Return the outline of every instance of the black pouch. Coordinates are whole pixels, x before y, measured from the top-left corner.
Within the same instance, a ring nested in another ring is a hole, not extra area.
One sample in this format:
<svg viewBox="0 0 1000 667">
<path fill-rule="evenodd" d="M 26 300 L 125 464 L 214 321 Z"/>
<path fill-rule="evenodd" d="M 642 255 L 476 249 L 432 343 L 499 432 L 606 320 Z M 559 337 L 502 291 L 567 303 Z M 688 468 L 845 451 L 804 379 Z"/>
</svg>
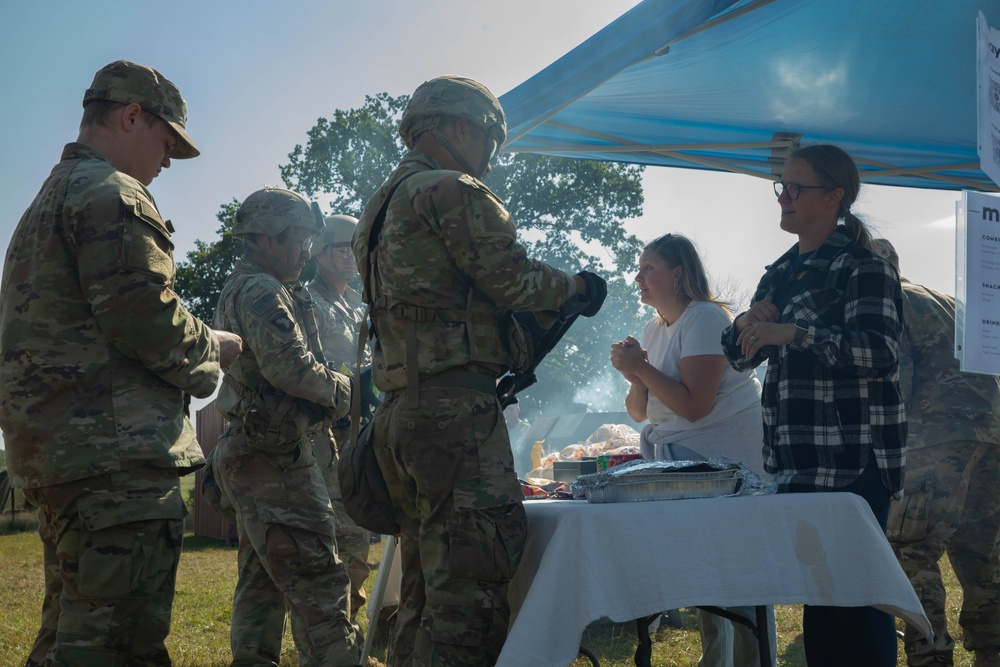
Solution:
<svg viewBox="0 0 1000 667">
<path fill-rule="evenodd" d="M 359 431 L 356 441 L 351 441 L 340 449 L 337 472 L 343 504 L 348 515 L 359 527 L 384 535 L 398 535 L 402 529 L 396 518 L 396 511 L 391 500 L 383 474 L 369 441 L 371 432 L 372 422 L 368 422 Z"/>
<path fill-rule="evenodd" d="M 299 407 L 297 399 L 283 392 L 278 392 L 271 388 L 258 389 L 245 415 L 243 426 L 249 446 L 265 451 L 275 453 L 289 453 L 306 438 L 309 425 L 309 418 Z"/>
</svg>

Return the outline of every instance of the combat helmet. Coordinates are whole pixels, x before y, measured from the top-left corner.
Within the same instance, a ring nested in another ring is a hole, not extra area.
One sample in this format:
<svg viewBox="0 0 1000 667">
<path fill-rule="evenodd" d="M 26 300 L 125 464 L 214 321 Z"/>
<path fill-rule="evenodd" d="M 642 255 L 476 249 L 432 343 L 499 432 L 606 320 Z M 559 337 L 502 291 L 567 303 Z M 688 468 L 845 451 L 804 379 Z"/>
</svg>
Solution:
<svg viewBox="0 0 1000 667">
<path fill-rule="evenodd" d="M 325 228 L 317 244 L 320 250 L 322 250 L 334 244 L 345 244 L 350 245 L 359 219 L 346 215 L 333 215 L 325 217 Z"/>
<path fill-rule="evenodd" d="M 498 147 L 504 144 L 507 129 L 505 115 L 498 100 L 484 85 L 470 78 L 449 75 L 433 78 L 423 83 L 414 91 L 402 115 L 399 132 L 407 148 L 412 148 L 416 138 L 420 133 L 436 128 L 437 116 L 446 115 L 464 118 L 477 125 L 495 138 Z"/>
<path fill-rule="evenodd" d="M 276 235 L 293 226 L 306 228 L 313 234 L 320 233 L 323 229 L 322 217 L 316 215 L 308 200 L 298 193 L 283 189 L 266 187 L 253 193 L 246 198 L 237 211 L 232 232 L 234 236 L 253 234 Z"/>
</svg>

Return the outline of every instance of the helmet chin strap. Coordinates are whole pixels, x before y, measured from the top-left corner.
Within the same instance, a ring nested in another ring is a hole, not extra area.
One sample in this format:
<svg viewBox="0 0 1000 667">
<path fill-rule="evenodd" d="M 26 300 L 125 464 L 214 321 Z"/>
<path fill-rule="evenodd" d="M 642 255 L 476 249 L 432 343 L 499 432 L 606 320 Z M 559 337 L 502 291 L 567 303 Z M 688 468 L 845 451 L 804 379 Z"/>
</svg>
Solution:
<svg viewBox="0 0 1000 667">
<path fill-rule="evenodd" d="M 301 251 L 300 248 L 295 247 L 295 243 L 286 243 L 286 256 L 284 266 L 289 272 L 289 274 L 296 274 L 293 280 L 297 280 L 298 278 L 297 266 Z"/>
<path fill-rule="evenodd" d="M 294 244 L 287 244 L 284 262 L 262 248 L 254 241 L 249 244 L 256 256 L 255 259 L 260 263 L 266 266 L 282 283 L 294 282 L 298 279 L 298 275 L 290 281 L 282 279 L 286 276 L 294 273 L 298 258 L 298 250 L 292 247 Z"/>
<path fill-rule="evenodd" d="M 457 150 L 439 128 L 435 128 L 429 131 L 440 145 L 444 147 L 464 172 L 480 180 L 487 175 L 489 171 L 489 160 L 491 156 L 486 153 L 484 145 L 484 162 L 478 170 L 472 168 L 464 157 Z"/>
</svg>

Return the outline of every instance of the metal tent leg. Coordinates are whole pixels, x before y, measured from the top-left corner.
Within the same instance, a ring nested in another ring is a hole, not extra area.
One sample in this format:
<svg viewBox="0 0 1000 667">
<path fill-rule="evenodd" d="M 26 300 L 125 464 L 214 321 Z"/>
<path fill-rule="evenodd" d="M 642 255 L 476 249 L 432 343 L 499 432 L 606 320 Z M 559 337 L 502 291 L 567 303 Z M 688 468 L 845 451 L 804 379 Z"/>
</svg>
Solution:
<svg viewBox="0 0 1000 667">
<path fill-rule="evenodd" d="M 361 665 L 367 664 L 374 637 L 387 587 L 389 576 L 398 542 L 398 537 L 392 537 L 386 542 L 373 586 L 372 594 L 368 604 L 367 613 L 369 623 L 361 656 Z"/>
</svg>

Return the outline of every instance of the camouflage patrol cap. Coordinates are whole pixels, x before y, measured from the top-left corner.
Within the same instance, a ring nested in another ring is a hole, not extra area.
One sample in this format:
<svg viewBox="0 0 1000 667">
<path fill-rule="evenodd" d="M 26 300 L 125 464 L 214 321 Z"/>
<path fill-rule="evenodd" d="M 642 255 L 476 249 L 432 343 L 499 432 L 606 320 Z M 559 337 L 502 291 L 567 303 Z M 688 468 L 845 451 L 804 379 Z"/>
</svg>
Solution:
<svg viewBox="0 0 1000 667">
<path fill-rule="evenodd" d="M 200 153 L 185 130 L 187 108 L 178 88 L 155 69 L 125 60 L 120 60 L 108 64 L 97 72 L 91 85 L 86 91 L 83 100 L 83 106 L 94 100 L 105 100 L 126 104 L 138 104 L 142 109 L 155 115 L 167 122 L 177 133 L 179 140 L 169 156 L 173 159 L 184 159 L 197 157 Z"/>
<path fill-rule="evenodd" d="M 308 200 L 299 194 L 285 189 L 267 187 L 251 194 L 245 199 L 236 213 L 232 234 L 236 236 L 255 233 L 275 236 L 290 227 L 300 227 L 308 229 L 312 234 L 320 233 L 321 229 Z"/>
<path fill-rule="evenodd" d="M 347 215 L 334 215 L 325 217 L 325 228 L 319 240 L 318 246 L 321 250 L 335 244 L 351 244 L 358 219 Z"/>
<path fill-rule="evenodd" d="M 498 100 L 484 85 L 470 78 L 449 75 L 434 78 L 421 84 L 412 95 L 403 113 L 399 130 L 399 134 L 408 148 L 412 148 L 415 139 L 420 133 L 435 128 L 437 116 L 448 115 L 464 118 L 488 132 L 493 132 L 498 146 L 502 146 L 506 137 L 506 121 L 504 112 Z"/>
</svg>

